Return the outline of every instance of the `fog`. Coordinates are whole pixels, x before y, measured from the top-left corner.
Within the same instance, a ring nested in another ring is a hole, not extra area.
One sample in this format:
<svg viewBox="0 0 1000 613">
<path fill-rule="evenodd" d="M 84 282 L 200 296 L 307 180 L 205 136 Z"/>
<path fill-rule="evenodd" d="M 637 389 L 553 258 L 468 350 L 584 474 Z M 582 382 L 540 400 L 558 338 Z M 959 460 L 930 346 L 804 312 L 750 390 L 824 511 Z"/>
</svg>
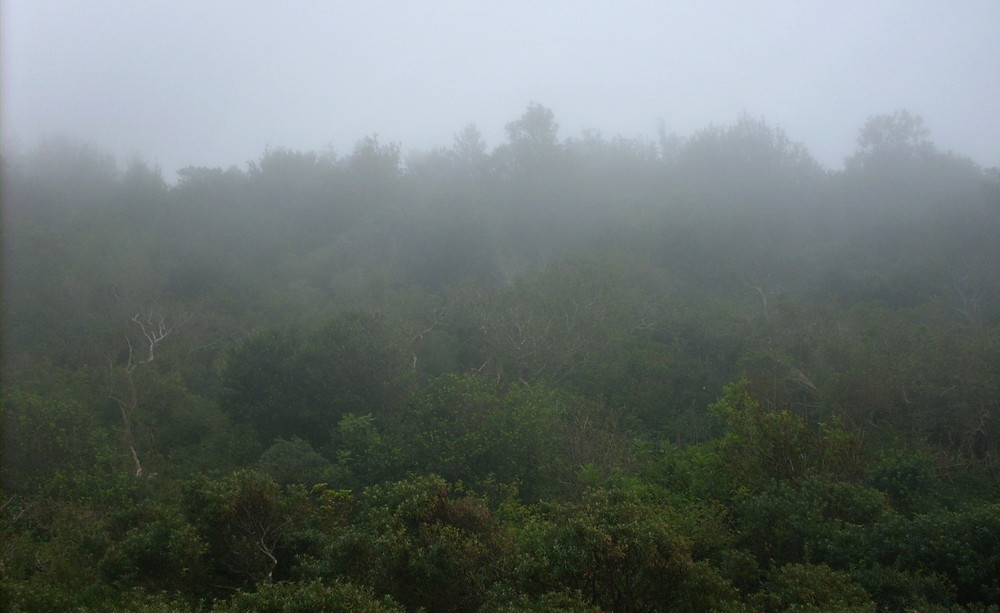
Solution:
<svg viewBox="0 0 1000 613">
<path fill-rule="evenodd" d="M 359 139 L 374 133 L 410 152 L 447 144 L 464 125 L 475 122 L 492 148 L 504 139 L 503 126 L 533 100 L 554 109 L 565 136 L 596 128 L 608 136 L 655 135 L 660 126 L 680 136 L 748 114 L 778 124 L 828 168 L 836 169 L 854 149 L 857 132 L 869 116 L 905 109 L 924 118 L 939 149 L 958 151 L 986 167 L 1000 165 L 1000 41 L 1000 3 L 850 2 L 826 6 L 801 2 L 711 3 L 663 2 L 508 2 L 495 4 L 455 2 L 204 2 L 139 3 L 119 1 L 72 3 L 49 0 L 9 0 L 3 3 L 3 141 L 6 150 L 31 149 L 44 134 L 63 134 L 95 144 L 123 159 L 136 154 L 162 169 L 169 182 L 182 166 L 241 166 L 270 146 L 348 153 Z"/>
<path fill-rule="evenodd" d="M 1 0 L 3 52 L 0 252 L 0 598 L 10 611 L 120 611 L 220 613 L 282 609 L 480 613 L 511 611 L 993 611 L 1000 598 L 1000 290 L 1000 2 L 872 2 L 822 10 L 817 3 L 589 3 L 355 2 L 76 2 Z"/>
</svg>

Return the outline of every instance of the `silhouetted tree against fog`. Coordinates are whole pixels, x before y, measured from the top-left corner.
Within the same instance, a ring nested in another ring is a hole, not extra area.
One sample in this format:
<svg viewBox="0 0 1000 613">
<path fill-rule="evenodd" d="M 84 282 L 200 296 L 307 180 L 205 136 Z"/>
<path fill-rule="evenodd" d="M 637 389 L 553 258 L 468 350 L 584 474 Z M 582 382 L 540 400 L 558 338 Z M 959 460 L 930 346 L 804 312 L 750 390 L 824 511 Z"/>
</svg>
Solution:
<svg viewBox="0 0 1000 613">
<path fill-rule="evenodd" d="M 372 184 L 377 184 L 392 181 L 400 176 L 401 168 L 400 145 L 396 143 L 383 144 L 379 142 L 377 134 L 364 137 L 358 142 L 349 160 L 349 168 L 361 179 Z"/>
<path fill-rule="evenodd" d="M 478 177 L 485 171 L 488 158 L 487 147 L 478 128 L 473 124 L 469 124 L 460 132 L 456 136 L 451 151 L 457 161 L 459 168 L 471 177 Z"/>
<path fill-rule="evenodd" d="M 930 132 L 921 117 L 902 110 L 889 115 L 880 115 L 869 118 L 860 131 L 855 153 L 846 159 L 844 175 L 849 184 L 864 192 L 856 196 L 869 203 L 901 206 L 913 209 L 925 206 L 941 206 L 969 200 L 974 192 L 981 192 L 982 171 L 976 164 L 967 158 L 948 152 L 941 152 L 930 139 Z"/>
<path fill-rule="evenodd" d="M 454 198 L 459 197 L 471 199 L 482 195 L 477 193 L 481 187 L 480 182 L 486 179 L 491 171 L 491 157 L 479 129 L 473 124 L 469 124 L 455 135 L 451 148 L 439 147 L 427 152 L 419 152 L 411 154 L 407 157 L 407 173 L 415 179 L 419 188 L 428 192 L 434 197 Z"/>
<path fill-rule="evenodd" d="M 711 127 L 695 134 L 680 147 L 673 169 L 676 180 L 698 199 L 721 205 L 763 209 L 809 204 L 808 200 L 815 198 L 815 189 L 823 177 L 822 169 L 804 146 L 791 140 L 780 128 L 769 125 L 763 120 L 744 114 L 731 126 Z"/>
<path fill-rule="evenodd" d="M 75 207 L 101 205 L 121 176 L 114 156 L 89 143 L 62 136 L 51 136 L 43 139 L 35 150 L 26 157 L 22 166 L 24 174 L 49 191 L 53 204 L 60 201 L 67 203 L 72 202 Z"/>
<path fill-rule="evenodd" d="M 559 126 L 556 122 L 552 110 L 536 103 L 531 103 L 520 118 L 507 124 L 506 129 L 509 143 L 495 152 L 505 170 L 517 173 L 520 177 L 527 173 L 536 174 L 543 173 L 550 168 L 560 148 L 558 137 Z"/>
<path fill-rule="evenodd" d="M 861 129 L 857 141 L 857 149 L 854 155 L 847 160 L 848 169 L 867 167 L 877 169 L 880 164 L 885 165 L 906 160 L 912 161 L 922 156 L 927 157 L 935 154 L 935 148 L 930 139 L 930 130 L 924 126 L 922 117 L 912 115 L 904 109 L 889 115 L 872 116 Z"/>
</svg>

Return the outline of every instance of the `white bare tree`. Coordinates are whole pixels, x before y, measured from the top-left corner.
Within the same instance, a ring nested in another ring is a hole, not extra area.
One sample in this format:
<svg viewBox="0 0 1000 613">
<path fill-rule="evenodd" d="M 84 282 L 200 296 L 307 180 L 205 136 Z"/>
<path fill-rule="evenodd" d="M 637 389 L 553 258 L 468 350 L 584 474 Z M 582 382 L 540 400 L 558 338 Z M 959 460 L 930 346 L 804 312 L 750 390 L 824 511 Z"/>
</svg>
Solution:
<svg viewBox="0 0 1000 613">
<path fill-rule="evenodd" d="M 144 470 L 139 456 L 136 418 L 141 399 L 135 378 L 136 369 L 155 360 L 157 348 L 177 327 L 189 320 L 191 316 L 185 316 L 170 323 L 162 312 L 151 308 L 144 312 L 137 313 L 130 319 L 138 328 L 138 333 L 126 333 L 127 357 L 124 365 L 117 365 L 114 356 L 108 355 L 109 385 L 109 398 L 114 401 L 119 409 L 123 432 L 123 445 L 131 458 L 136 478 L 142 477 Z"/>
</svg>

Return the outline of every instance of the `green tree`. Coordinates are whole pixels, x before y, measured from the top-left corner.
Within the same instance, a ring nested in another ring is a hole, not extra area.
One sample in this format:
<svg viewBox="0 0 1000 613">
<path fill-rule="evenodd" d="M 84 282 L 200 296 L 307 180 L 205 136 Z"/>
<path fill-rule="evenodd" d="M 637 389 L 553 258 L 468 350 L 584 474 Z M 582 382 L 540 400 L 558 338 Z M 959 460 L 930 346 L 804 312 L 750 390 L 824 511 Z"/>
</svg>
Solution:
<svg viewBox="0 0 1000 613">
<path fill-rule="evenodd" d="M 804 204 L 815 197 L 823 179 L 822 169 L 803 144 L 792 141 L 782 129 L 769 125 L 766 121 L 743 114 L 732 126 L 714 126 L 698 132 L 684 143 L 670 169 L 680 183 L 689 189 L 696 198 L 712 205 L 753 211 L 758 216 L 764 211 L 778 209 L 785 211 Z"/>
<path fill-rule="evenodd" d="M 31 498 L 9 497 L 5 494 L 0 506 L 0 602 L 6 610 L 40 613 L 48 611 L 98 608 L 114 596 L 114 590 L 101 580 L 100 560 L 109 543 L 107 515 L 102 507 L 81 499 L 64 501 L 53 498 Z M 118 505 L 130 504 L 120 499 Z"/>
<path fill-rule="evenodd" d="M 628 441 L 606 423 L 598 404 L 546 384 L 519 384 L 506 386 L 481 376 L 461 376 L 449 375 L 437 379 L 413 397 L 409 408 L 387 432 L 393 442 L 389 447 L 401 450 L 399 461 L 403 467 L 438 474 L 450 481 L 460 481 L 476 487 L 490 487 L 491 483 L 515 484 L 525 501 L 557 496 L 574 486 L 579 467 L 587 465 L 622 466 L 628 455 Z"/>
<path fill-rule="evenodd" d="M 323 518 L 331 521 L 336 512 L 327 513 L 320 508 L 328 501 L 323 498 L 323 488 L 315 489 L 316 497 L 301 486 L 280 487 L 271 477 L 254 470 L 242 469 L 215 481 L 200 477 L 183 484 L 179 498 L 183 511 L 207 547 L 206 585 L 216 588 L 246 588 L 261 582 L 268 583 L 288 578 L 293 573 L 296 553 L 307 553 L 312 545 L 309 538 L 292 546 L 290 538 Z M 315 531 L 312 537 L 321 538 Z"/>
<path fill-rule="evenodd" d="M 925 125 L 922 117 L 913 115 L 904 109 L 890 114 L 870 117 L 860 131 L 857 141 L 857 150 L 848 162 L 848 167 L 869 167 L 894 160 L 900 161 L 934 153 L 934 146 L 930 138 L 930 131 Z"/>
<path fill-rule="evenodd" d="M 868 558 L 874 562 L 924 577 L 940 577 L 950 584 L 955 602 L 963 605 L 996 603 L 1000 598 L 1000 505 L 993 503 L 970 504 L 954 510 L 939 510 L 909 518 L 896 515 L 886 517 L 870 534 L 867 546 Z"/>
<path fill-rule="evenodd" d="M 230 352 L 223 373 L 222 408 L 238 423 L 245 423 L 254 427 L 262 444 L 269 444 L 276 438 L 298 437 L 321 449 L 329 444 L 331 435 L 340 419 L 348 413 L 385 415 L 392 411 L 401 393 L 405 369 L 404 360 L 392 334 L 380 317 L 360 312 L 350 312 L 336 317 L 301 341 L 293 334 L 281 331 L 265 331 L 245 341 Z"/>
<path fill-rule="evenodd" d="M 469 124 L 460 131 L 455 137 L 451 150 L 459 168 L 465 176 L 479 179 L 483 178 L 488 169 L 489 157 L 486 144 L 479 129 L 473 124 Z"/>
<path fill-rule="evenodd" d="M 876 613 L 876 606 L 863 588 L 853 583 L 849 575 L 831 569 L 823 565 L 789 564 L 774 570 L 770 575 L 766 585 L 766 591 L 758 595 L 763 610 L 768 612 L 797 613 L 831 613 L 835 612 L 852 613 Z"/>
<path fill-rule="evenodd" d="M 396 184 L 402 176 L 402 166 L 401 149 L 398 143 L 380 144 L 378 134 L 365 137 L 357 143 L 352 154 L 347 161 L 347 166 L 354 180 L 355 195 L 364 206 L 381 207 L 387 204 L 384 199 L 394 195 Z"/>
<path fill-rule="evenodd" d="M 979 201 L 982 197 L 983 178 L 981 169 L 968 158 L 939 150 L 930 139 L 930 132 L 920 117 L 901 109 L 891 114 L 870 117 L 859 133 L 856 152 L 845 160 L 845 171 L 843 177 L 847 183 L 848 193 L 868 204 L 898 210 L 903 207 L 912 212 L 928 207 L 952 207 L 958 202 L 972 200 Z"/>
<path fill-rule="evenodd" d="M 512 152 L 519 165 L 524 169 L 529 169 L 532 163 L 536 163 L 549 156 L 558 148 L 559 144 L 557 136 L 559 127 L 551 110 L 535 102 L 529 104 L 524 113 L 520 118 L 505 125 Z"/>
<path fill-rule="evenodd" d="M 785 410 L 766 410 L 755 397 L 747 380 L 726 386 L 723 397 L 709 408 L 713 415 L 722 422 L 726 430 L 719 444 L 720 460 L 733 486 L 752 490 L 776 480 L 799 481 L 809 475 L 818 474 L 859 478 L 862 468 L 861 463 L 860 442 L 836 422 L 824 426 L 819 433 L 811 429 L 802 418 Z"/>
<path fill-rule="evenodd" d="M 77 499 L 94 499 L 115 498 L 122 488 L 117 469 L 119 462 L 109 432 L 102 425 L 94 412 L 71 400 L 49 397 L 9 388 L 4 390 L 0 418 L 3 426 L 1 479 L 5 490 L 11 494 L 26 495 L 44 494 L 54 498 Z"/>
<path fill-rule="evenodd" d="M 280 484 L 298 483 L 311 486 L 320 483 L 327 483 L 337 478 L 337 472 L 328 460 L 322 456 L 306 441 L 293 436 L 291 440 L 278 439 L 262 454 L 258 463 L 260 470 Z"/>
<path fill-rule="evenodd" d="M 318 421 L 310 425 L 328 434 L 333 426 L 347 413 L 384 415 L 392 412 L 403 389 L 405 374 L 405 359 L 397 339 L 382 316 L 356 311 L 337 316 L 308 338 L 296 357 L 295 373 L 305 401 L 318 412 Z M 308 439 L 314 435 L 307 431 L 299 435 Z"/>
<path fill-rule="evenodd" d="M 369 590 L 352 584 L 338 582 L 326 583 L 312 581 L 310 582 L 284 582 L 258 585 L 255 591 L 240 591 L 227 600 L 217 602 L 212 609 L 212 613 L 238 613 L 248 611 L 263 613 L 309 613 L 320 611 L 331 613 L 403 613 L 404 609 L 387 596 L 378 597 Z"/>
<path fill-rule="evenodd" d="M 861 485 L 834 481 L 820 477 L 808 477 L 802 482 L 776 481 L 757 491 L 741 491 L 730 504 L 732 519 L 738 533 L 737 545 L 753 553 L 763 566 L 797 563 L 827 564 L 839 570 L 847 571 L 866 556 L 866 539 L 875 523 L 893 514 L 886 498 L 881 492 Z"/>
<path fill-rule="evenodd" d="M 289 437 L 308 431 L 312 425 L 294 412 L 296 376 L 295 371 L 295 355 L 298 348 L 298 340 L 291 333 L 276 331 L 264 331 L 248 338 L 232 348 L 227 355 L 222 375 L 223 389 L 220 404 L 236 423 L 251 424 L 263 444 L 279 437 Z"/>
<path fill-rule="evenodd" d="M 646 502 L 624 487 L 588 490 L 579 503 L 552 506 L 542 514 L 527 519 L 518 527 L 516 576 L 522 591 L 529 594 L 542 594 L 557 590 L 579 590 L 590 604 L 608 611 L 706 611 L 732 604 L 737 599 L 736 590 L 706 562 L 692 559 L 692 542 L 658 505 Z"/>
<path fill-rule="evenodd" d="M 440 611 L 477 611 L 495 578 L 504 574 L 507 547 L 493 514 L 480 500 L 458 494 L 440 477 L 426 476 L 367 488 L 359 498 L 357 511 L 350 528 L 339 535 L 328 548 L 325 561 L 319 565 L 323 574 L 348 577 L 350 581 L 371 587 L 375 592 L 388 594 L 410 609 L 425 608 Z"/>
<path fill-rule="evenodd" d="M 203 582 L 209 566 L 206 556 L 209 547 L 202 539 L 194 525 L 187 521 L 179 507 L 145 499 L 136 505 L 121 509 L 111 519 L 109 529 L 113 539 L 100 561 L 100 570 L 103 579 L 120 589 L 142 588 L 151 592 L 170 592 L 183 594 L 188 597 L 204 596 L 208 592 Z"/>
</svg>

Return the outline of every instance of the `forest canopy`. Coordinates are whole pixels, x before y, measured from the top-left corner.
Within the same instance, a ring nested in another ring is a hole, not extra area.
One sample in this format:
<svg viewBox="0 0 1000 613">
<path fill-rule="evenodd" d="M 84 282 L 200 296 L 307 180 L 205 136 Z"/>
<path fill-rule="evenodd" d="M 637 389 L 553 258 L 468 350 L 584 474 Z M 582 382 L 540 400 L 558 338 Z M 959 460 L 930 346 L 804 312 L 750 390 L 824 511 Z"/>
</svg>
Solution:
<svg viewBox="0 0 1000 613">
<path fill-rule="evenodd" d="M 842 170 L 827 170 L 779 127 L 748 114 L 686 137 L 608 138 L 595 131 L 563 137 L 554 111 L 533 102 L 506 126 L 507 140 L 490 150 L 474 124 L 460 129 L 451 146 L 404 154 L 401 145 L 371 134 L 347 154 L 270 148 L 243 168 L 183 168 L 173 184 L 139 157 L 122 166 L 98 148 L 60 137 L 43 140 L 33 152 L 3 159 L 3 362 L 0 602 L 5 610 L 278 611 L 997 611 L 1000 589 L 1000 172 L 935 146 L 921 118 L 904 111 L 869 118 Z"/>
</svg>

